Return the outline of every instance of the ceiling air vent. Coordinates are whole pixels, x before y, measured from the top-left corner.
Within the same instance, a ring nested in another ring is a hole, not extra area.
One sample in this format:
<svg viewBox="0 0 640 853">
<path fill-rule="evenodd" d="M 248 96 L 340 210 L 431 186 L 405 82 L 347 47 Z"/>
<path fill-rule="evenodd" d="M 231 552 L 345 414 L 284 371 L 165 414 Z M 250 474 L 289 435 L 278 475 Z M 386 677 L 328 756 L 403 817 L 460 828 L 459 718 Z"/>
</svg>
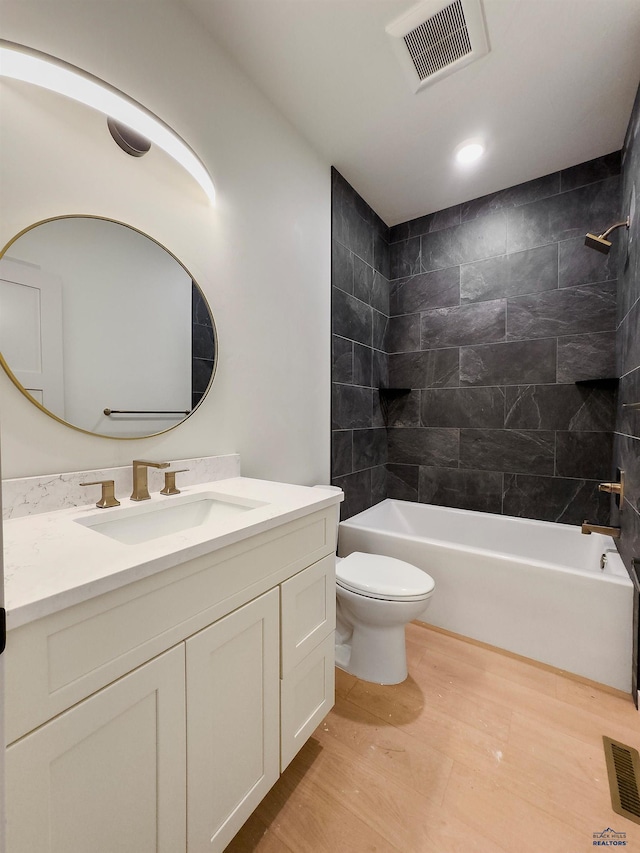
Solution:
<svg viewBox="0 0 640 853">
<path fill-rule="evenodd" d="M 457 0 L 447 3 L 440 0 L 426 0 L 386 27 L 386 31 L 391 37 L 397 54 L 411 82 L 413 91 L 417 91 L 489 53 L 489 47 L 481 4 L 481 0 Z"/>
</svg>

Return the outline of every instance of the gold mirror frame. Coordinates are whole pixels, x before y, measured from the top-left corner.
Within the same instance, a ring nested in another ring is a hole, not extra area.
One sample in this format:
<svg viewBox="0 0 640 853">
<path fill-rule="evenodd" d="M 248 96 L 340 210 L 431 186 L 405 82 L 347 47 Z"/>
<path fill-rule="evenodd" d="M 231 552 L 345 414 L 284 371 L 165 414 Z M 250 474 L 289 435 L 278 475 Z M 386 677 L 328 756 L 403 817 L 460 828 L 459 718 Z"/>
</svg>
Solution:
<svg viewBox="0 0 640 853">
<path fill-rule="evenodd" d="M 14 374 L 0 349 L 0 364 L 17 389 L 39 410 L 57 422 L 78 432 L 96 437 L 120 441 L 137 441 L 165 434 L 185 423 L 201 405 L 210 391 L 217 370 L 219 349 L 218 335 L 212 310 L 204 292 L 184 263 L 172 252 L 157 240 L 136 227 L 121 221 L 90 214 L 67 214 L 41 220 L 26 227 L 8 241 L 0 252 L 1 261 L 10 248 L 25 234 L 46 223 L 70 219 L 88 219 L 102 221 L 124 227 L 151 241 L 166 252 L 186 273 L 199 291 L 210 317 L 214 344 L 214 356 L 211 376 L 202 397 L 184 418 L 166 429 L 155 432 L 137 436 L 108 435 L 91 431 L 67 421 L 45 407 L 28 392 Z"/>
</svg>

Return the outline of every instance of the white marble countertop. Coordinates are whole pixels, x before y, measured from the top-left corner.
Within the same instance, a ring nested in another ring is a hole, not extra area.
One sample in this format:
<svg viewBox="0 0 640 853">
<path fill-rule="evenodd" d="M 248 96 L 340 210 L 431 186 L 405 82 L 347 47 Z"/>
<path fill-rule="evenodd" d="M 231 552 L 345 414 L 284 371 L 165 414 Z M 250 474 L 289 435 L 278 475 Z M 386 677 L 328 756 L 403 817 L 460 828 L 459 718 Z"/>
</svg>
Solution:
<svg viewBox="0 0 640 853">
<path fill-rule="evenodd" d="M 123 499 L 121 507 L 98 510 L 93 504 L 4 521 L 4 538 L 5 604 L 7 612 L 7 628 L 11 629 L 242 540 L 340 502 L 342 494 L 307 487 L 238 477 L 183 488 L 178 497 L 208 493 L 264 503 L 265 505 L 201 526 L 162 536 L 140 544 L 124 544 L 77 522 L 92 516 L 103 522 L 126 506 L 142 506 Z M 158 503 L 168 506 L 173 497 L 154 494 L 145 506 Z"/>
</svg>

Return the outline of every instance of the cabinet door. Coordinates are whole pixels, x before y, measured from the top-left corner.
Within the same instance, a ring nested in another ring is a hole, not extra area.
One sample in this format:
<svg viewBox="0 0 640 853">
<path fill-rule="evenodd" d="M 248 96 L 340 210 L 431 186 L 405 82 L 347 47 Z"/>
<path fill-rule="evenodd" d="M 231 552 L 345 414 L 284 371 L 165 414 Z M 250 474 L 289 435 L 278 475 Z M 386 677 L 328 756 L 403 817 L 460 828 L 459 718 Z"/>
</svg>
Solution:
<svg viewBox="0 0 640 853">
<path fill-rule="evenodd" d="M 7 781 L 8 853 L 174 853 L 185 850 L 186 765 L 184 687 L 184 646 L 180 645 L 125 676 L 13 744 L 6 753 Z"/>
<path fill-rule="evenodd" d="M 317 646 L 290 672 L 285 675 L 281 682 L 281 771 L 282 773 L 334 705 L 335 698 L 335 643 L 334 634 L 332 633 Z"/>
<path fill-rule="evenodd" d="M 186 670 L 187 674 L 187 836 L 189 853 L 210 853 L 223 850 L 278 778 L 279 769 L 279 595 L 276 589 L 265 594 L 187 640 Z"/>
</svg>

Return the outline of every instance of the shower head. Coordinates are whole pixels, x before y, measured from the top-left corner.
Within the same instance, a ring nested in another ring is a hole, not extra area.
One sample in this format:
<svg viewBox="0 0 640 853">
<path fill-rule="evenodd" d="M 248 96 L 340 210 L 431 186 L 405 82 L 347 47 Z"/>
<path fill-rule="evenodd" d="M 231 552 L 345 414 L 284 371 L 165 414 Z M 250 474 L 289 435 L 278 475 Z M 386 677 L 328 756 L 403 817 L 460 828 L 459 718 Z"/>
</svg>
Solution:
<svg viewBox="0 0 640 853">
<path fill-rule="evenodd" d="M 585 240 L 585 245 L 598 251 L 604 254 L 608 254 L 611 246 L 612 242 L 606 239 L 610 233 L 616 229 L 624 226 L 628 229 L 630 224 L 630 220 L 628 216 L 627 219 L 615 224 L 599 235 L 595 235 L 591 233 L 587 233 Z"/>
<path fill-rule="evenodd" d="M 585 240 L 585 245 L 598 251 L 605 254 L 608 254 L 612 243 L 604 238 L 603 236 L 597 236 L 591 233 L 587 233 Z"/>
</svg>

